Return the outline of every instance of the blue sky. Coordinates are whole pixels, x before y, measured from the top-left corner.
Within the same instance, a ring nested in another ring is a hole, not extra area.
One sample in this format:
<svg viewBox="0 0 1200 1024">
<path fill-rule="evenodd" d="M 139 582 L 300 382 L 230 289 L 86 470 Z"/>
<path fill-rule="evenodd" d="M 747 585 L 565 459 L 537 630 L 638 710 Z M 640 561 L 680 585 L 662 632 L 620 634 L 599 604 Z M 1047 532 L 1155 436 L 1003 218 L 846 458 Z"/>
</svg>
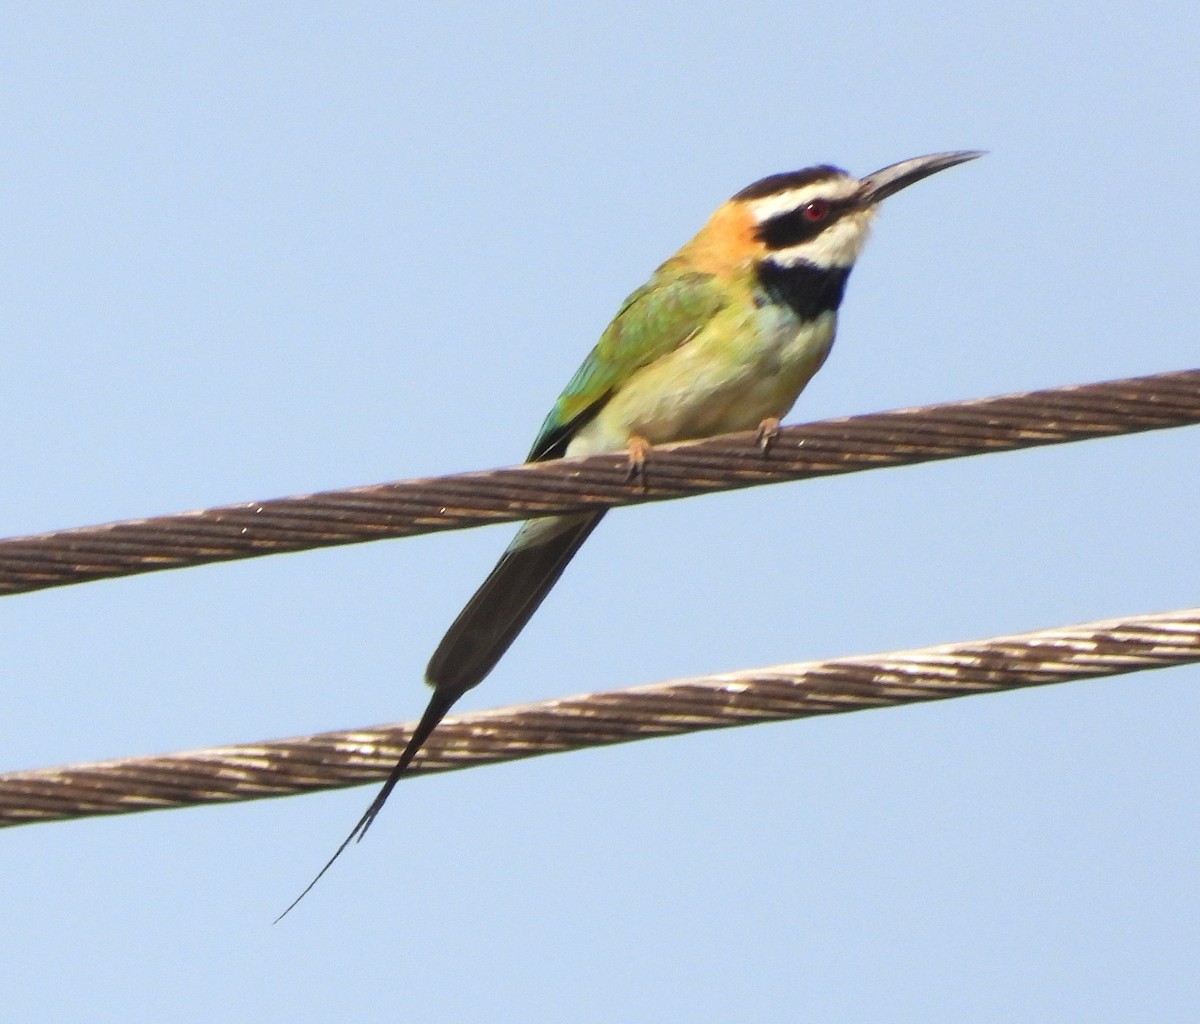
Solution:
<svg viewBox="0 0 1200 1024">
<path fill-rule="evenodd" d="M 730 5 L 7 5 L 0 13 L 0 190 L 5 202 L 0 536 L 519 461 L 554 398 L 622 300 L 728 196 L 763 174 L 831 161 L 860 174 L 926 151 L 984 147 L 990 154 L 890 199 L 848 289 L 837 347 L 790 417 L 804 420 L 1195 366 L 1200 11 L 1192 4 L 775 4 Z M 1182 1019 L 1199 1000 L 1195 730 L 1200 670 L 1183 670 L 645 743 L 425 779 L 401 786 L 375 827 L 283 925 L 269 926 L 357 818 L 373 790 L 5 830 L 0 847 L 9 950 L 0 969 L 7 1014 L 19 1021 L 434 1019 L 760 1021 Z M 721 670 L 964 639 L 1196 604 L 1196 429 L 737 492 L 610 515 L 496 673 L 462 705 L 475 708 Z M 512 532 L 500 527 L 57 589 L 0 602 L 3 769 L 173 750 L 414 718 L 424 705 L 423 663 Z"/>
</svg>

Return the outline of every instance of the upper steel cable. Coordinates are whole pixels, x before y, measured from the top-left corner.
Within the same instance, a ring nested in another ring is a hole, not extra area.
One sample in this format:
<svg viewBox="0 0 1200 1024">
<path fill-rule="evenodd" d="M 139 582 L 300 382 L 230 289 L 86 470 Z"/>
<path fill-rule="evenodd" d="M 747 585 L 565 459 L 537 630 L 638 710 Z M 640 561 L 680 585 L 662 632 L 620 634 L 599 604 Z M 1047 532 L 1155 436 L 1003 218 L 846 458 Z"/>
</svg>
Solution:
<svg viewBox="0 0 1200 1024">
<path fill-rule="evenodd" d="M 1200 423 L 1200 369 L 828 420 L 784 428 L 765 457 L 748 433 L 661 447 L 652 451 L 643 482 L 630 484 L 624 455 L 604 455 L 313 494 L 0 540 L 0 594 L 11 594 L 117 576 L 523 519 L 533 516 L 676 498 L 700 493 Z"/>
</svg>

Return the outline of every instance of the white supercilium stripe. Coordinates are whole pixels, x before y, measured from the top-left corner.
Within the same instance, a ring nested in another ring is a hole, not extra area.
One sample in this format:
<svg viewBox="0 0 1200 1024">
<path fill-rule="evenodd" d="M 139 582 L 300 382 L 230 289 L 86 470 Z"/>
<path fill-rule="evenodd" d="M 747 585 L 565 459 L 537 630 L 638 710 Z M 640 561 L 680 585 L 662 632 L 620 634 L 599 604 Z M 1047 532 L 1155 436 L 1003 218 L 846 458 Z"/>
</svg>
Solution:
<svg viewBox="0 0 1200 1024">
<path fill-rule="evenodd" d="M 848 198 L 854 194 L 861 185 L 856 179 L 846 177 L 829 179 L 750 201 L 748 205 L 751 213 L 757 222 L 761 223 L 772 218 L 799 208 L 813 199 L 822 198 L 833 201 Z"/>
</svg>

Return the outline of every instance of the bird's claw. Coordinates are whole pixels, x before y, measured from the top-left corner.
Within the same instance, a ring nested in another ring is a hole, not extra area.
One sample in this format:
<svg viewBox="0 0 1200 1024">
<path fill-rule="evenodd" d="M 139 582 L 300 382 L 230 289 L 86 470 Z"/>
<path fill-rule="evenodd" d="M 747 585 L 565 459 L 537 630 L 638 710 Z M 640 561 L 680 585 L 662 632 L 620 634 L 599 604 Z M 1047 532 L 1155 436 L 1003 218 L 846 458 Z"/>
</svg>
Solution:
<svg viewBox="0 0 1200 1024">
<path fill-rule="evenodd" d="M 627 447 L 628 459 L 626 482 L 637 484 L 643 491 L 647 488 L 646 469 L 647 456 L 651 446 L 644 438 L 636 435 L 630 437 Z"/>
<path fill-rule="evenodd" d="M 770 449 L 777 439 L 780 433 L 780 419 L 775 417 L 768 417 L 761 422 L 756 433 L 756 443 L 764 457 L 769 453 Z"/>
</svg>

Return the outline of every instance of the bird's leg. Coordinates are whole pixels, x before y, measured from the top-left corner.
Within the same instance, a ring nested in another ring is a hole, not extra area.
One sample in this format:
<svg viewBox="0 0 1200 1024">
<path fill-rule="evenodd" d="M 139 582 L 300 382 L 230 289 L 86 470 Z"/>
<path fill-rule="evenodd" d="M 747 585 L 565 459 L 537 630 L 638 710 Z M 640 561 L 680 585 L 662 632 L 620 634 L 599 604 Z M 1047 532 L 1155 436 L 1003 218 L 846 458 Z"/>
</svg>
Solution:
<svg viewBox="0 0 1200 1024">
<path fill-rule="evenodd" d="M 777 417 L 766 417 L 760 424 L 756 433 L 756 443 L 765 457 L 768 453 L 771 447 L 779 436 L 781 420 Z"/>
<path fill-rule="evenodd" d="M 647 456 L 651 446 L 647 440 L 637 435 L 631 435 L 627 443 L 628 465 L 626 478 L 628 482 L 637 483 L 644 491 L 646 488 L 646 464 Z"/>
</svg>

